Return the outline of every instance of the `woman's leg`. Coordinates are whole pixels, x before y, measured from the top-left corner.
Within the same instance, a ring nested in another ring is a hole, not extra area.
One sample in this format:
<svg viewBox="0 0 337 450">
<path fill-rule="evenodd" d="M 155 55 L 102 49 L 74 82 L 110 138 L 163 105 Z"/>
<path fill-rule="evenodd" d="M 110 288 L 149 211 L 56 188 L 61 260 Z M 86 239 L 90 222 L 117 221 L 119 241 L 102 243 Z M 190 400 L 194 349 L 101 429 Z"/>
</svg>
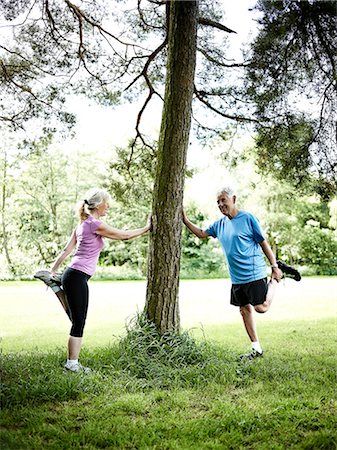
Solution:
<svg viewBox="0 0 337 450">
<path fill-rule="evenodd" d="M 70 334 L 68 341 L 68 359 L 65 367 L 71 370 L 78 371 L 77 369 L 82 369 L 78 362 L 78 358 L 80 353 L 83 333 L 87 315 L 89 290 L 87 282 L 89 277 L 82 272 L 72 269 L 67 269 L 62 278 L 62 282 L 68 302 L 72 323 Z"/>
<path fill-rule="evenodd" d="M 60 289 L 60 290 L 56 292 L 54 290 L 54 292 L 58 298 L 64 310 L 68 316 L 71 321 L 71 315 L 67 299 L 65 293 L 63 289 Z"/>
<path fill-rule="evenodd" d="M 81 348 L 82 341 L 82 337 L 79 337 L 69 336 L 68 345 L 68 360 L 78 360 Z"/>
</svg>

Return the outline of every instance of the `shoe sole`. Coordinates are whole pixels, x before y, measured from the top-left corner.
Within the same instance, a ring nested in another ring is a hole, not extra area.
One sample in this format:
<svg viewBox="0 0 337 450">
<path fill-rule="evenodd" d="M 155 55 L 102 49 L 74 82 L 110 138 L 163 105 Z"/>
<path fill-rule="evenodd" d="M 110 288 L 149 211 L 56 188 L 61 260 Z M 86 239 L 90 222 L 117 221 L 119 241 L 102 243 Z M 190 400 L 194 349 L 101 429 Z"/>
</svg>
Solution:
<svg viewBox="0 0 337 450">
<path fill-rule="evenodd" d="M 58 274 L 54 277 L 51 276 L 50 272 L 46 271 L 38 271 L 32 276 L 36 279 L 38 279 L 40 280 L 46 284 L 51 287 L 54 286 L 61 286 L 62 284 L 61 279 L 61 275 Z"/>
<path fill-rule="evenodd" d="M 281 271 L 296 281 L 300 281 L 301 280 L 301 276 L 299 272 L 294 268 L 290 266 L 287 265 L 281 261 L 277 261 L 278 266 Z"/>
</svg>

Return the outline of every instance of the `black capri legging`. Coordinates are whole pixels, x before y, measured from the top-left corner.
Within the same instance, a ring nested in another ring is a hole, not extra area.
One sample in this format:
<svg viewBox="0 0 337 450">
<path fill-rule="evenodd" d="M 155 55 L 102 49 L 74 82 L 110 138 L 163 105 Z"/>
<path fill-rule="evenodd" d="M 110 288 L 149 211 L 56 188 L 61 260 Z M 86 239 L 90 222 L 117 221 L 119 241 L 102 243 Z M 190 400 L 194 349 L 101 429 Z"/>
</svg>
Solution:
<svg viewBox="0 0 337 450">
<path fill-rule="evenodd" d="M 88 281 L 91 277 L 84 272 L 71 268 L 67 268 L 62 276 L 62 285 L 66 295 L 71 314 L 72 326 L 70 332 L 70 336 L 77 337 L 82 337 L 87 315 L 89 296 Z"/>
</svg>

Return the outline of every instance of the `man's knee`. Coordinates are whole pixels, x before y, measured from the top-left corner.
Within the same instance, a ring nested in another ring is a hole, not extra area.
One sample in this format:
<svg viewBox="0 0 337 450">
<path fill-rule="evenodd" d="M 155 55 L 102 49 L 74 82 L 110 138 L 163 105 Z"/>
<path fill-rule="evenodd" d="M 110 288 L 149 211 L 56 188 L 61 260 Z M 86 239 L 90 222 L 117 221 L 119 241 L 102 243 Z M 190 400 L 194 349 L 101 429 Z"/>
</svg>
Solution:
<svg viewBox="0 0 337 450">
<path fill-rule="evenodd" d="M 251 314 L 252 310 L 251 312 L 251 305 L 247 304 L 249 305 L 241 306 L 240 307 L 240 312 L 243 317 L 246 317 Z"/>
<path fill-rule="evenodd" d="M 267 308 L 262 304 L 258 305 L 255 305 L 254 308 L 257 313 L 265 313 L 267 310 Z"/>
</svg>

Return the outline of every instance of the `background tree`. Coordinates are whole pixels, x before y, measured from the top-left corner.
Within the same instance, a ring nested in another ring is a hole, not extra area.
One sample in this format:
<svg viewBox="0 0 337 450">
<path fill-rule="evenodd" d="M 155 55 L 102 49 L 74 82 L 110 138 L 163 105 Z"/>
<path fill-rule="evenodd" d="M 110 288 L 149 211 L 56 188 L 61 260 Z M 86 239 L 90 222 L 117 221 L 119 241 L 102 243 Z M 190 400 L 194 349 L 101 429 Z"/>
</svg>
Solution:
<svg viewBox="0 0 337 450">
<path fill-rule="evenodd" d="M 261 14 L 258 21 L 260 29 L 257 37 L 253 43 L 247 69 L 247 92 L 255 107 L 254 115 L 258 120 L 255 124 L 257 135 L 257 163 L 262 170 L 270 172 L 281 180 L 291 180 L 298 188 L 303 187 L 310 188 L 328 198 L 337 190 L 337 130 L 336 125 L 337 89 L 336 54 L 337 40 L 336 5 L 335 1 L 302 1 L 258 0 L 256 8 Z"/>
<path fill-rule="evenodd" d="M 11 207 L 10 198 L 12 194 L 14 183 L 14 179 L 13 175 L 8 172 L 11 166 L 9 160 L 8 149 L 2 147 L 0 150 L 1 160 L 0 158 L 1 181 L 1 210 L 0 208 L 1 216 L 1 228 L 0 235 L 2 239 L 2 246 L 7 264 L 11 272 L 14 276 L 16 274 L 16 270 L 11 253 L 11 245 L 10 238 L 11 240 L 10 225 L 10 213 L 7 212 Z"/>
<path fill-rule="evenodd" d="M 53 146 L 50 141 L 45 139 L 35 144 L 33 152 L 25 156 L 19 153 L 20 157 L 8 159 L 4 158 L 0 162 L 2 174 L 1 185 L 2 196 L 1 209 L 1 219 L 2 225 L 0 233 L 7 267 L 12 275 L 24 277 L 33 273 L 40 265 L 49 266 L 66 242 L 71 232 L 78 220 L 75 216 L 74 205 L 87 189 L 103 182 L 104 178 L 101 173 L 101 165 L 98 157 L 93 157 L 82 152 L 75 152 L 71 155 L 66 155 L 57 146 Z M 1 269 L 1 276 L 7 275 L 7 271 Z M 6 149 L 0 151 L 5 155 Z"/>
</svg>

